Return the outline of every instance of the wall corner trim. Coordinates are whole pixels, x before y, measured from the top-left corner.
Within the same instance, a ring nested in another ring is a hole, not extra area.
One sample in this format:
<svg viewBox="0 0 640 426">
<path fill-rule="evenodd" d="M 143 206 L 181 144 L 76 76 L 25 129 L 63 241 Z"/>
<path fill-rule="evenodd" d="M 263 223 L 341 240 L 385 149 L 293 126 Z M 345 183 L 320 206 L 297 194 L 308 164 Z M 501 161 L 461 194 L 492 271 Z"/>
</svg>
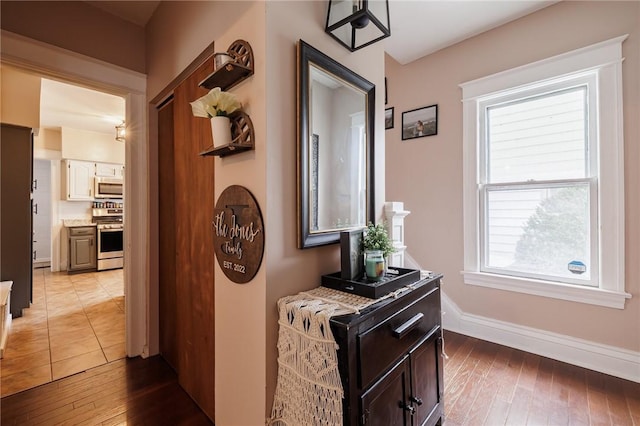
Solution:
<svg viewBox="0 0 640 426">
<path fill-rule="evenodd" d="M 441 295 L 443 316 L 443 329 L 499 344 L 550 358 L 635 382 L 640 383 L 640 352 L 597 343 L 573 337 L 475 315 L 464 312 L 442 291 Z"/>
</svg>

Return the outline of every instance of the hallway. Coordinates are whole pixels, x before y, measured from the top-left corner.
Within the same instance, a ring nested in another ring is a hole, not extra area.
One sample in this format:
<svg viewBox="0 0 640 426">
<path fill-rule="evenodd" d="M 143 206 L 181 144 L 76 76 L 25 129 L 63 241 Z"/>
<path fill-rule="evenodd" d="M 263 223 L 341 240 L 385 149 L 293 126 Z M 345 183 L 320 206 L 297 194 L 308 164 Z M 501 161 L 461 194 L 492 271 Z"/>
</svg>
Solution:
<svg viewBox="0 0 640 426">
<path fill-rule="evenodd" d="M 123 274 L 123 269 L 70 275 L 65 272 L 51 272 L 45 269 L 35 269 L 33 280 L 33 302 L 30 308 L 24 310 L 22 317 L 13 319 L 4 356 L 0 363 L 0 393 L 3 397 L 99 366 L 125 357 L 125 316 Z"/>
</svg>

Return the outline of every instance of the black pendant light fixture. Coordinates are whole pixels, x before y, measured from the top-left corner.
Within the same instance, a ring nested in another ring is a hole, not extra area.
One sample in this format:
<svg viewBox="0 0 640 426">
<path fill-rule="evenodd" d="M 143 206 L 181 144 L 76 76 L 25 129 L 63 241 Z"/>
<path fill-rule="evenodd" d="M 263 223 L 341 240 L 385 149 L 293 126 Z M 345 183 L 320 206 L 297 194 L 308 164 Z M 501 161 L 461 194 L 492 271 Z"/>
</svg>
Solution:
<svg viewBox="0 0 640 426">
<path fill-rule="evenodd" d="M 389 9 L 388 0 L 329 0 L 329 6 L 325 31 L 352 52 L 390 36 Z"/>
</svg>

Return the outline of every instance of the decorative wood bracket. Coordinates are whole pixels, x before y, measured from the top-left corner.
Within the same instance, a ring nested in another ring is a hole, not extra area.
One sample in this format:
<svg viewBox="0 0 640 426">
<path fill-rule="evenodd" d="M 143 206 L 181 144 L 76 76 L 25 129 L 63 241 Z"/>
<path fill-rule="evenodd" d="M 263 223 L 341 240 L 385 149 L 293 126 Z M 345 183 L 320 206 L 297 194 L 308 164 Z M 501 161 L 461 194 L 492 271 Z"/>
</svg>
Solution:
<svg viewBox="0 0 640 426">
<path fill-rule="evenodd" d="M 204 151 L 199 154 L 202 156 L 218 156 L 222 157 L 245 151 L 254 149 L 254 143 L 255 137 L 253 124 L 248 114 L 241 111 L 237 111 L 229 117 L 231 122 L 231 128 L 232 142 L 226 145 L 215 147 L 212 145 Z"/>
<path fill-rule="evenodd" d="M 250 76 L 254 74 L 254 59 L 252 49 L 249 43 L 243 40 L 235 40 L 228 49 L 227 53 L 233 60 L 227 63 L 223 67 L 217 69 L 200 83 L 199 86 L 209 89 L 213 89 L 215 87 L 219 87 L 224 91 L 236 85 Z"/>
</svg>

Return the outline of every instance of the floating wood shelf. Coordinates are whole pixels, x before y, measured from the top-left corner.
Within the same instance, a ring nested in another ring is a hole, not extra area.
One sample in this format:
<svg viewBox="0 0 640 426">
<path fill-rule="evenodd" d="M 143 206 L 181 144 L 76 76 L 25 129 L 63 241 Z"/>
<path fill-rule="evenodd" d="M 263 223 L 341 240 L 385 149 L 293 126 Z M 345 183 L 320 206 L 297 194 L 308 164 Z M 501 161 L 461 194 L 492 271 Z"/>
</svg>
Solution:
<svg viewBox="0 0 640 426">
<path fill-rule="evenodd" d="M 232 142 L 228 144 L 217 147 L 212 145 L 200 153 L 201 156 L 218 156 L 222 157 L 254 149 L 254 140 L 255 138 L 253 125 L 249 116 L 245 113 L 241 111 L 238 111 L 229 117 L 231 122 L 231 128 Z"/>
<path fill-rule="evenodd" d="M 237 40 L 231 44 L 226 53 L 232 58 L 232 62 L 228 62 L 208 76 L 198 85 L 208 89 L 219 87 L 224 91 L 233 87 L 250 76 L 254 74 L 254 61 L 252 49 L 248 42 L 241 40 Z"/>
</svg>

